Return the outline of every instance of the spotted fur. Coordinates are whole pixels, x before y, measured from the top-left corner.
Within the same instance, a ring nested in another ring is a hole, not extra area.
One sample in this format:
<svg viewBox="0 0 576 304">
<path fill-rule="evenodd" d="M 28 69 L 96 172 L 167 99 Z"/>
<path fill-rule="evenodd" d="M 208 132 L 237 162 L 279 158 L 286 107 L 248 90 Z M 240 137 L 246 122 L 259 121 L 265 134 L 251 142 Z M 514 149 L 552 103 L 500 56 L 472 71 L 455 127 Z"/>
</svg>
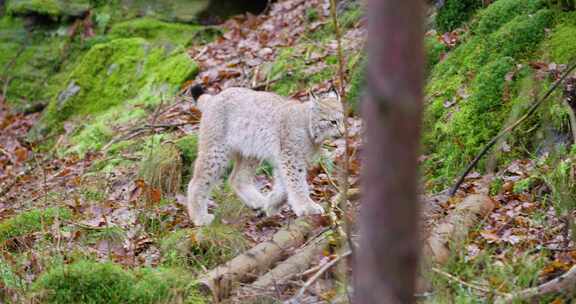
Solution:
<svg viewBox="0 0 576 304">
<path fill-rule="evenodd" d="M 193 177 L 188 185 L 187 200 L 188 213 L 194 224 L 199 226 L 209 224 L 215 217 L 208 213 L 209 197 L 212 186 L 219 181 L 229 161 L 234 160 L 235 166 L 229 180 L 232 187 L 242 201 L 251 208 L 265 210 L 267 214 L 274 214 L 286 200 L 292 209 L 298 216 L 323 213 L 323 209 L 309 197 L 309 187 L 306 180 L 307 165 L 316 153 L 324 140 L 342 135 L 344 117 L 339 97 L 313 98 L 310 102 L 304 103 L 286 98 L 272 93 L 255 91 L 243 88 L 229 88 L 214 96 L 204 94 L 198 97 L 198 103 L 203 113 L 200 124 L 198 157 L 195 164 Z M 262 160 L 270 161 L 274 169 L 274 188 L 264 196 L 252 182 L 257 167 Z"/>
</svg>

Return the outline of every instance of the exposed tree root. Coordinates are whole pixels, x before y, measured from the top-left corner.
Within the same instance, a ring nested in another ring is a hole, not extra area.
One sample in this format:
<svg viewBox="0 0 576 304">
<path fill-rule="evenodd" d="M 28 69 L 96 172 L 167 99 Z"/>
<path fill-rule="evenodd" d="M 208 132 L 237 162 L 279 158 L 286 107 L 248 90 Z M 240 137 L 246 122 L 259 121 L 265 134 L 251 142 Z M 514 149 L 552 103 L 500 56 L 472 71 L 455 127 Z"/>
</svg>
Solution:
<svg viewBox="0 0 576 304">
<path fill-rule="evenodd" d="M 482 194 L 474 194 L 467 197 L 460 203 L 456 207 L 442 222 L 432 229 L 424 247 L 423 252 L 424 256 L 430 258 L 432 262 L 442 264 L 446 262 L 450 255 L 450 251 L 449 244 L 465 238 L 469 229 L 481 219 L 489 214 L 496 205 L 489 196 Z"/>
</svg>

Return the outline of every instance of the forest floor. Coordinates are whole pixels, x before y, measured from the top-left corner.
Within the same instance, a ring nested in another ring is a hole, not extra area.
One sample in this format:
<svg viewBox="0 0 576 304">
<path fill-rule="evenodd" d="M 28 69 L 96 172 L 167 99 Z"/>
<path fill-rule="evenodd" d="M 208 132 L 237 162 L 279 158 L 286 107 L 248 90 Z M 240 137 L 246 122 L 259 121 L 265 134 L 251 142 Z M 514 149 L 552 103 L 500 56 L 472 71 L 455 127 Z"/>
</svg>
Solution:
<svg viewBox="0 0 576 304">
<path fill-rule="evenodd" d="M 252 87 L 307 101 L 309 91 L 324 95 L 339 84 L 337 46 L 328 1 L 283 0 L 273 3 L 263 14 L 236 16 L 217 28 L 220 34 L 211 42 L 195 44 L 186 51 L 197 64 L 200 72 L 182 86 L 177 96 L 162 96 L 152 104 L 134 104 L 130 110 L 145 110 L 145 114 L 134 119 L 115 119 L 110 116 L 73 117 L 63 124 L 63 130 L 39 141 L 29 141 L 30 130 L 42 120 L 39 113 L 26 114 L 12 109 L 4 100 L 0 101 L 0 282 L 2 301 L 18 303 L 61 303 L 72 300 L 89 303 L 211 303 L 212 298 L 201 294 L 195 280 L 203 274 L 271 238 L 282 229 L 293 226 L 296 216 L 287 208 L 273 217 L 263 217 L 242 205 L 225 182 L 214 191 L 216 222 L 208 227 L 194 228 L 177 197 L 185 188 L 196 153 L 197 126 L 201 115 L 188 96 L 188 88 L 200 82 L 212 93 L 231 86 Z M 447 129 L 445 122 L 481 95 L 475 87 L 492 88 L 466 82 L 481 74 L 478 66 L 448 79 L 438 76 L 463 48 L 478 50 L 466 44 L 477 34 L 466 27 L 443 34 L 429 30 L 426 39 L 435 42 L 427 50 L 432 71 L 428 79 L 427 107 L 448 117 L 428 119 L 422 161 L 427 198 L 435 196 L 435 215 L 440 221 L 471 193 L 489 193 L 496 207 L 468 231 L 465 239 L 449 244 L 451 255 L 438 271 L 427 274 L 433 290 L 421 296 L 424 303 L 491 303 L 495 297 L 554 279 L 576 264 L 576 246 L 571 235 L 575 154 L 545 149 L 538 153 L 516 153 L 513 138 L 502 141 L 496 150 L 507 157 L 490 175 L 482 173 L 487 165 L 470 174 L 454 197 L 437 196 L 440 181 L 433 167 L 454 160 L 451 155 L 443 156 L 446 133 L 432 133 Z M 241 283 L 228 299 L 229 303 L 276 303 L 293 298 L 315 274 L 320 275 L 298 299 L 299 303 L 347 303 L 349 262 L 322 272 L 322 267 L 341 257 L 345 250 L 331 217 L 311 217 L 313 238 L 328 238 L 328 243 L 305 268 L 287 281 L 279 280 L 269 289 L 250 289 L 250 280 Z M 362 9 L 353 1 L 342 1 L 338 9 L 344 55 L 345 88 L 352 110 L 349 120 L 349 184 L 358 189 L 359 181 L 362 122 L 357 113 L 366 35 Z M 329 203 L 339 191 L 339 170 L 345 149 L 344 139 L 324 144 L 322 155 L 307 172 L 314 200 Z M 558 62 L 539 54 L 514 62 L 529 68 L 535 80 L 555 81 L 567 62 Z M 499 96 L 513 101 L 515 95 L 535 96 L 539 90 L 515 90 L 515 80 L 524 76 L 520 66 L 505 71 L 497 81 L 508 83 Z M 358 208 L 357 197 L 335 213 L 354 225 Z M 270 167 L 264 163 L 255 180 L 264 192 L 272 186 Z M 571 302 L 570 297 L 553 295 L 541 300 L 556 304 Z M 284 250 L 282 260 L 298 252 L 302 243 Z M 549 27 L 572 26 L 570 21 L 558 21 Z M 439 96 L 434 87 L 446 89 L 451 96 Z M 496 125 L 512 118 L 507 113 Z M 460 159 L 459 169 L 467 164 Z"/>
</svg>

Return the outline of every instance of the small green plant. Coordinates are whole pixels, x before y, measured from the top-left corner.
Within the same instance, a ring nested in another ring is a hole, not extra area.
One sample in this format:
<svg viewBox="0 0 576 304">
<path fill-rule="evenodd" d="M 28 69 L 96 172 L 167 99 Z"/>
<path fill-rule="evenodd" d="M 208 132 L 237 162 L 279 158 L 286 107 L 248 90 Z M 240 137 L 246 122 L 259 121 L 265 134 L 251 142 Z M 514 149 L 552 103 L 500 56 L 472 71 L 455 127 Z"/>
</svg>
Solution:
<svg viewBox="0 0 576 304">
<path fill-rule="evenodd" d="M 576 208 L 576 181 L 574 175 L 574 154 L 567 158 L 560 158 L 561 155 L 566 153 L 556 152 L 551 155 L 548 161 L 551 165 L 552 170 L 544 176 L 544 180 L 550 189 L 551 190 L 550 199 L 558 217 L 562 219 L 566 225 L 566 232 L 570 231 L 573 240 L 576 240 L 576 226 L 574 225 L 573 212 Z"/>
<path fill-rule="evenodd" d="M 141 162 L 140 169 L 140 176 L 151 186 L 162 190 L 162 192 L 171 194 L 178 193 L 180 189 L 182 181 L 182 160 L 179 149 L 172 143 L 158 143 L 156 147 L 149 150 L 145 159 Z"/>
<path fill-rule="evenodd" d="M 172 266 L 184 266 L 196 271 L 202 271 L 209 269 L 226 261 L 246 250 L 249 245 L 241 232 L 228 225 L 222 224 L 211 224 L 211 225 L 195 229 L 185 229 L 174 232 L 163 239 L 160 243 L 161 250 L 165 265 Z"/>
</svg>

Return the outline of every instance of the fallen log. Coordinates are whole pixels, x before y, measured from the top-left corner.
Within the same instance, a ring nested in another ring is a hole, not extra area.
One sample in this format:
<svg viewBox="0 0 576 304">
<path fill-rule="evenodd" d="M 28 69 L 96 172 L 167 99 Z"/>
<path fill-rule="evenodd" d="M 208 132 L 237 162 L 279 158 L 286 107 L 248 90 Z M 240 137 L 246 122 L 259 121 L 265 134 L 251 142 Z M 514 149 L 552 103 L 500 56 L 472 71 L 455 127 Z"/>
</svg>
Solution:
<svg viewBox="0 0 576 304">
<path fill-rule="evenodd" d="M 552 293 L 562 293 L 567 294 L 574 293 L 576 288 L 576 265 L 562 275 L 541 285 L 516 292 L 506 295 L 497 299 L 495 303 L 500 304 L 504 304 L 524 302 L 531 302 L 536 299 Z"/>
<path fill-rule="evenodd" d="M 429 259 L 431 263 L 443 264 L 449 259 L 451 251 L 450 244 L 457 243 L 466 238 L 469 229 L 484 217 L 491 213 L 495 206 L 495 204 L 489 196 L 482 194 L 474 194 L 467 197 L 460 203 L 447 215 L 445 219 L 432 229 L 425 243 L 423 250 L 423 257 Z"/>
<path fill-rule="evenodd" d="M 303 274 L 313 262 L 317 260 L 317 259 L 329 242 L 329 238 L 325 237 L 321 237 L 321 238 L 312 242 L 298 251 L 286 260 L 280 263 L 274 268 L 260 277 L 248 287 L 248 289 L 261 290 L 285 282 Z"/>
<path fill-rule="evenodd" d="M 277 262 L 284 258 L 289 249 L 299 247 L 316 227 L 310 217 L 306 217 L 298 219 L 286 228 L 276 233 L 270 241 L 263 242 L 250 249 L 246 252 L 234 258 L 228 262 L 213 269 L 200 277 L 197 281 L 201 290 L 207 294 L 212 294 L 215 300 L 218 301 L 229 296 L 231 290 L 236 287 L 231 284 L 236 283 L 248 282 L 267 270 Z"/>
</svg>

